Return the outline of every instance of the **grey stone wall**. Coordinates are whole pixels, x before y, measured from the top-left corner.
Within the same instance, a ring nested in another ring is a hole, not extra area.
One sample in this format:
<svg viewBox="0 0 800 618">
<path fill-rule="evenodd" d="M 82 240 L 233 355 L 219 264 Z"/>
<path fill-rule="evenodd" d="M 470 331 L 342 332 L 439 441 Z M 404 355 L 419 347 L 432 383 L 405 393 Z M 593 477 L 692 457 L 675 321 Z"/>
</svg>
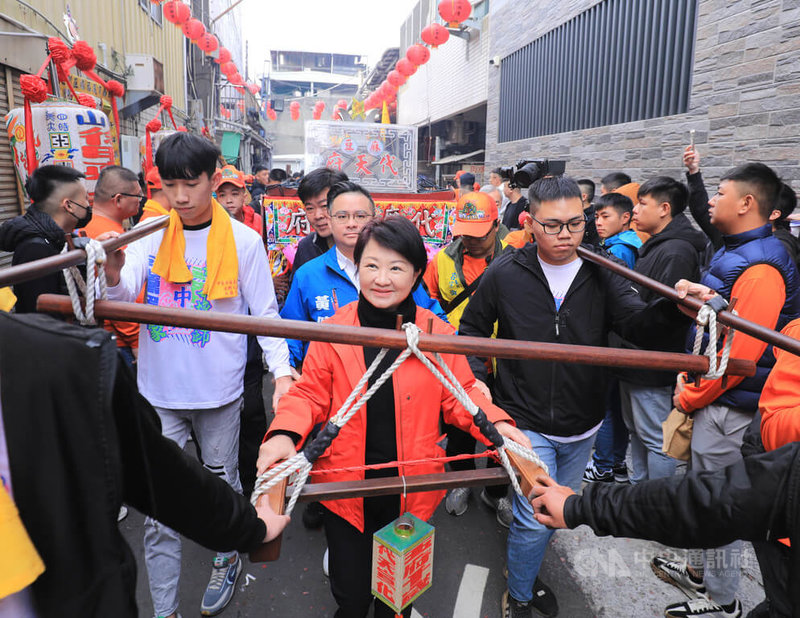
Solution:
<svg viewBox="0 0 800 618">
<path fill-rule="evenodd" d="M 677 176 L 683 172 L 682 155 L 691 128 L 696 130 L 695 138 L 707 184 L 713 187 L 724 170 L 748 160 L 758 160 L 775 167 L 785 180 L 800 190 L 800 16 L 800 0 L 699 0 L 694 66 L 689 112 L 682 114 L 498 144 L 500 68 L 489 70 L 486 168 L 513 163 L 524 157 L 567 158 L 569 175 L 599 178 L 609 171 L 627 171 L 637 183 L 659 173 Z M 529 2 L 498 2 L 492 14 L 493 31 L 489 56 L 502 58 L 599 2 L 595 0 L 537 0 Z M 603 85 L 602 75 L 596 83 Z"/>
</svg>

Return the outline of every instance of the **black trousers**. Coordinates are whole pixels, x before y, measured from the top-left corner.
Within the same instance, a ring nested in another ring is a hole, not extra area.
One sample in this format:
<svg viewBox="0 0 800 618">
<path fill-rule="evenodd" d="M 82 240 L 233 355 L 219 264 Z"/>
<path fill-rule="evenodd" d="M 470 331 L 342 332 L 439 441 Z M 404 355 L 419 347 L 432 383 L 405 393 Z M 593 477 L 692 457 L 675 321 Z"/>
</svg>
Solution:
<svg viewBox="0 0 800 618">
<path fill-rule="evenodd" d="M 256 476 L 256 465 L 259 449 L 267 429 L 267 419 L 263 395 L 263 383 L 264 377 L 260 346 L 254 336 L 248 336 L 248 359 L 245 371 L 244 380 L 243 405 L 240 418 L 239 459 L 239 473 L 244 495 L 250 496 L 254 488 Z"/>
<path fill-rule="evenodd" d="M 385 496 L 365 499 L 365 530 L 363 534 L 347 521 L 325 508 L 324 525 L 329 552 L 329 567 L 331 591 L 338 605 L 334 618 L 366 618 L 374 600 L 375 611 L 374 618 L 395 618 L 395 612 L 384 603 L 371 595 L 372 534 L 398 517 L 399 511 L 399 496 Z M 408 606 L 402 614 L 405 618 L 410 617 L 412 608 Z"/>
<path fill-rule="evenodd" d="M 449 457 L 464 454 L 471 454 L 475 453 L 477 442 L 475 438 L 469 433 L 449 424 L 444 425 L 447 440 L 446 455 Z M 465 460 L 453 461 L 448 464 L 453 471 L 459 471 L 474 470 L 476 467 L 474 458 Z M 498 499 L 507 495 L 509 484 L 503 484 L 501 485 L 489 485 L 485 487 L 488 494 L 494 499 Z M 491 458 L 487 460 L 486 467 L 500 467 L 500 464 Z"/>
<path fill-rule="evenodd" d="M 799 582 L 790 582 L 791 549 L 783 544 L 776 541 L 752 541 L 761 572 L 765 591 L 765 595 L 769 605 L 769 618 L 788 618 L 793 615 L 790 591 L 790 586 L 796 586 Z"/>
</svg>

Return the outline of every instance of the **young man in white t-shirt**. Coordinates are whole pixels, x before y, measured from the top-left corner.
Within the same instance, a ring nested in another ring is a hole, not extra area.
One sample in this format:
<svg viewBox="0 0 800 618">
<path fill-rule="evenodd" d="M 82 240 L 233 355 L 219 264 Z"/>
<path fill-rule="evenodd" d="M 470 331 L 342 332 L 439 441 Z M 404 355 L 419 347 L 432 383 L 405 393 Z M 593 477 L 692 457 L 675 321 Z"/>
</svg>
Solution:
<svg viewBox="0 0 800 618">
<path fill-rule="evenodd" d="M 488 267 L 459 324 L 459 335 L 490 337 L 497 322 L 497 337 L 501 339 L 598 346 L 605 346 L 611 328 L 640 343 L 650 328 L 655 332 L 681 317 L 674 305 L 660 300 L 647 307 L 625 280 L 577 256 L 586 225 L 580 189 L 573 179 L 552 176 L 535 182 L 529 189 L 530 213 L 524 228 L 536 241 L 497 257 Z M 497 359 L 493 391 L 494 403 L 506 411 L 531 440 L 534 450 L 548 465 L 551 476 L 561 484 L 577 490 L 597 432 L 605 414 L 606 375 L 603 367 L 531 360 Z M 515 496 L 507 550 L 508 590 L 503 597 L 503 618 L 528 618 L 535 607 L 544 616 L 555 616 L 559 608 L 552 592 L 537 576 L 552 532 L 536 521 L 529 503 Z M 486 358 L 470 357 L 470 364 L 478 380 L 486 379 Z"/>
<path fill-rule="evenodd" d="M 220 152 L 213 143 L 200 137 L 180 132 L 163 140 L 155 157 L 163 188 L 173 208 L 170 228 L 141 239 L 109 257 L 106 269 L 110 299 L 133 302 L 144 284 L 146 304 L 273 318 L 279 317 L 265 249 L 258 234 L 229 216 L 211 194 L 221 177 L 215 166 Z M 204 466 L 241 492 L 238 470 L 238 445 L 246 350 L 246 335 L 157 325 L 145 325 L 140 329 L 138 388 L 155 408 L 161 418 L 163 434 L 183 448 L 193 429 L 200 445 Z M 145 556 L 156 617 L 172 618 L 177 615 L 181 552 L 180 535 L 149 517 L 145 524 Z M 230 602 L 242 564 L 236 552 L 217 554 L 200 612 L 205 615 L 217 614 Z M 292 383 L 287 344 L 282 339 L 258 337 L 275 384 L 274 404 Z M 219 255 L 219 250 L 235 251 L 235 267 Z"/>
</svg>

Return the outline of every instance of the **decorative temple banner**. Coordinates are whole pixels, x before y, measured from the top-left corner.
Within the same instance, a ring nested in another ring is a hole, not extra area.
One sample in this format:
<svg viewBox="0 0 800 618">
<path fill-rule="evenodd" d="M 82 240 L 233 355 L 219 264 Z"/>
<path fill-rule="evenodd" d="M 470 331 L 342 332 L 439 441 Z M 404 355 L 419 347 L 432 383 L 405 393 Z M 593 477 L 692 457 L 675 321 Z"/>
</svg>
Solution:
<svg viewBox="0 0 800 618">
<path fill-rule="evenodd" d="M 383 196 L 377 194 L 373 196 L 376 202 L 377 217 L 382 218 L 393 215 L 401 215 L 412 221 L 418 228 L 426 244 L 439 246 L 448 242 L 451 236 L 449 228 L 456 202 L 439 199 L 426 199 L 424 195 L 407 196 L 387 194 Z M 303 205 L 299 199 L 292 197 L 264 196 L 263 201 L 265 220 L 267 247 L 273 250 L 282 246 L 294 245 L 311 232 L 311 227 L 306 217 Z"/>
<path fill-rule="evenodd" d="M 73 74 L 69 74 L 69 79 L 75 92 L 88 94 L 95 98 L 100 105 L 100 109 L 105 113 L 109 120 L 110 132 L 115 144 L 119 143 L 118 137 L 119 131 L 114 122 L 112 110 L 111 97 L 106 88 L 89 78 Z M 72 96 L 67 85 L 61 82 L 59 84 L 61 98 L 70 100 Z M 120 154 L 115 146 L 115 159 L 118 165 L 120 159 Z"/>
<path fill-rule="evenodd" d="M 72 167 L 86 174 L 86 186 L 91 198 L 100 172 L 103 168 L 116 163 L 116 155 L 108 117 L 102 111 L 67 102 L 48 102 L 31 105 L 36 153 L 39 165 L 57 164 Z M 5 116 L 6 128 L 14 156 L 14 162 L 23 187 L 27 176 L 25 140 L 24 113 L 22 108 L 15 108 Z"/>
<path fill-rule="evenodd" d="M 372 192 L 415 193 L 417 189 L 417 128 L 412 126 L 333 121 L 307 121 L 305 128 L 305 173 L 324 166 L 346 173 L 350 179 L 360 184 Z"/>
</svg>

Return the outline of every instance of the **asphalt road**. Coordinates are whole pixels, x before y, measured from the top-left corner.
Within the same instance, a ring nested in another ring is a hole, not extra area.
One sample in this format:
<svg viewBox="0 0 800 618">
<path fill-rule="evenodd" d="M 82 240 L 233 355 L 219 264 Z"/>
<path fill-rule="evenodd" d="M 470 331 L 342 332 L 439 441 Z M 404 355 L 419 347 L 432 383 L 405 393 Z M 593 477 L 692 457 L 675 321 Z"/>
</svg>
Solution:
<svg viewBox="0 0 800 618">
<path fill-rule="evenodd" d="M 419 616 L 435 618 L 500 618 L 500 600 L 505 587 L 503 573 L 506 532 L 496 521 L 492 512 L 473 496 L 469 509 L 463 517 L 455 518 L 446 513 L 442 504 L 431 522 L 435 525 L 434 572 L 433 586 L 421 596 L 414 606 Z M 301 525 L 299 511 L 285 533 L 280 560 L 273 563 L 253 564 L 246 560 L 233 600 L 221 616 L 233 618 L 272 616 L 281 617 L 332 617 L 335 610 L 327 579 L 322 570 L 322 559 L 326 547 L 322 530 L 308 531 Z M 214 553 L 185 539 L 183 549 L 180 593 L 182 618 L 199 615 L 199 605 L 210 574 L 210 566 Z M 547 552 L 541 574 L 543 580 L 552 587 L 560 603 L 560 615 L 572 618 L 592 617 L 585 597 L 573 576 L 553 552 Z M 133 509 L 121 525 L 124 535 L 133 549 L 138 565 L 137 600 L 142 618 L 153 616 L 142 549 L 143 517 Z"/>
</svg>

